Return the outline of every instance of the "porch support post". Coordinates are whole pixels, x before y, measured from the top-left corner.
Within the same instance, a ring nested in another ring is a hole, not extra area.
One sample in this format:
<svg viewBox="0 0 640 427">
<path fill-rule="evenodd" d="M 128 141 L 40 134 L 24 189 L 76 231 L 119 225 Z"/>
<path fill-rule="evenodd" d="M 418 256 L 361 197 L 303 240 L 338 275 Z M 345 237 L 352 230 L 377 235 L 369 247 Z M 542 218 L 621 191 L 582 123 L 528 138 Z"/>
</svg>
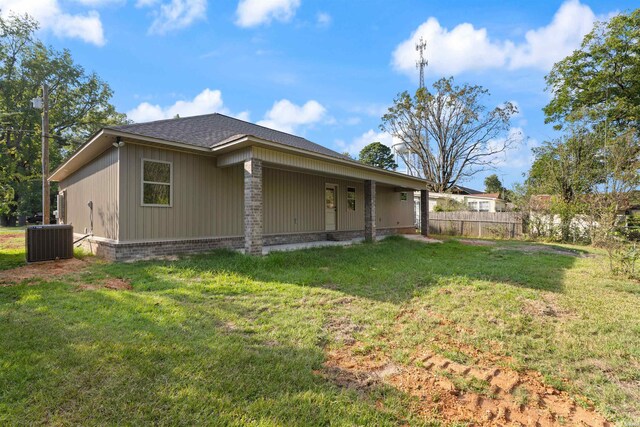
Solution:
<svg viewBox="0 0 640 427">
<path fill-rule="evenodd" d="M 420 191 L 420 225 L 421 235 L 428 236 L 429 230 L 429 191 L 425 189 Z"/>
<path fill-rule="evenodd" d="M 372 180 L 365 180 L 364 185 L 365 207 L 365 241 L 370 242 L 375 242 L 376 238 L 376 182 Z"/>
<path fill-rule="evenodd" d="M 260 159 L 250 158 L 244 162 L 244 218 L 245 240 L 245 253 L 249 255 L 262 255 L 263 241 L 263 203 L 262 180 L 262 162 Z"/>
</svg>

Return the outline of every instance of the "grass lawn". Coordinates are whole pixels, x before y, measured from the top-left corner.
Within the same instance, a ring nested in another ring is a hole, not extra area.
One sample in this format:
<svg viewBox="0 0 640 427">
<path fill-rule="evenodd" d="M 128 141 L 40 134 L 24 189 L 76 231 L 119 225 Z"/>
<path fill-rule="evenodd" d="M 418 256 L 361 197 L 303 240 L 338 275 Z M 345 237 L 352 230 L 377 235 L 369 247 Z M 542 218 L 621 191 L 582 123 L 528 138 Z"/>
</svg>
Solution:
<svg viewBox="0 0 640 427">
<path fill-rule="evenodd" d="M 24 237 L 25 227 L 0 227 L 0 270 L 14 268 L 25 264 L 25 255 Z"/>
<path fill-rule="evenodd" d="M 409 369 L 416 369 L 415 349 L 423 348 L 449 360 L 470 365 L 489 356 L 506 369 L 521 373 L 537 371 L 545 384 L 565 391 L 584 407 L 592 406 L 611 421 L 628 422 L 640 420 L 640 283 L 610 278 L 601 254 L 591 250 L 579 256 L 537 250 L 510 241 L 484 246 L 466 245 L 454 240 L 431 245 L 390 237 L 380 243 L 306 250 L 253 258 L 231 252 L 219 252 L 167 261 L 111 264 L 94 259 L 65 276 L 38 277 L 0 288 L 0 425 L 16 424 L 307 425 L 448 425 L 444 412 L 420 412 L 420 400 L 406 389 L 384 381 L 365 387 L 349 387 L 326 373 L 325 362 L 331 353 L 343 352 Z M 443 371 L 442 380 L 451 379 L 458 389 L 491 395 L 482 381 L 464 381 Z M 0 270 L 18 266 L 10 243 L 0 243 Z M 132 290 L 114 290 L 102 285 L 117 278 L 131 284 Z M 520 388 L 513 393 L 524 404 L 531 401 L 531 396 Z"/>
</svg>

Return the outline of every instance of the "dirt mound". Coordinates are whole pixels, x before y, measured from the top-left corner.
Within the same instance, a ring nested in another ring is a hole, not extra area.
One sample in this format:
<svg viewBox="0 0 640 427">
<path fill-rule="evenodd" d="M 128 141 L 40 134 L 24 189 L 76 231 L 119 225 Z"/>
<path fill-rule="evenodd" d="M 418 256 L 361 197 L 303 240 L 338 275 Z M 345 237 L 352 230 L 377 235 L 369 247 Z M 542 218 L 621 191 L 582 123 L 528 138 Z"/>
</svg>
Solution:
<svg viewBox="0 0 640 427">
<path fill-rule="evenodd" d="M 505 367 L 510 365 L 508 358 L 480 351 L 474 348 L 449 342 L 447 347 L 454 346 L 465 353 L 469 362 L 461 363 L 424 348 L 416 348 L 407 364 L 397 364 L 383 351 L 371 351 L 352 337 L 357 330 L 348 318 L 337 318 L 327 324 L 329 332 L 335 333 L 334 339 L 344 345 L 327 352 L 327 359 L 320 374 L 339 386 L 365 393 L 380 385 L 385 384 L 418 398 L 417 412 L 431 419 L 436 415 L 446 421 L 466 422 L 474 426 L 502 426 L 506 425 L 546 427 L 553 426 L 610 426 L 606 419 L 593 410 L 578 406 L 570 395 L 545 385 L 540 374 L 534 371 L 518 372 Z M 413 315 L 411 310 L 402 311 L 396 320 Z M 451 339 L 442 339 L 441 344 Z M 388 348 L 394 348 L 391 342 Z"/>
<path fill-rule="evenodd" d="M 69 259 L 35 263 L 8 270 L 0 271 L 0 286 L 4 286 L 15 285 L 27 281 L 38 279 L 45 279 L 70 274 L 81 270 L 89 265 L 89 261 L 75 258 Z"/>
</svg>

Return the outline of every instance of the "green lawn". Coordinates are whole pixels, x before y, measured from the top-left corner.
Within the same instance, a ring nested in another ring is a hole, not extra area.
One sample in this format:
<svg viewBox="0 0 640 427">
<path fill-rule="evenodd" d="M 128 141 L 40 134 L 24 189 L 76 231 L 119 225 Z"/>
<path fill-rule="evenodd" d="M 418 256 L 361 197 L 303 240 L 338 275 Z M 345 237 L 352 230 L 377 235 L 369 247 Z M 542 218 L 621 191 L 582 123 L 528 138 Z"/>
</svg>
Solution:
<svg viewBox="0 0 640 427">
<path fill-rule="evenodd" d="M 0 271 L 6 269 L 14 268 L 25 264 L 25 258 L 24 235 L 25 227 L 0 227 Z"/>
<path fill-rule="evenodd" d="M 455 241 L 428 245 L 393 237 L 377 244 L 314 249 L 253 258 L 230 252 L 219 252 L 169 261 L 111 264 L 95 260 L 85 269 L 65 277 L 38 278 L 26 283 L 0 288 L 0 425 L 22 424 L 301 425 L 439 425 L 439 415 L 423 416 L 412 411 L 415 399 L 391 387 L 382 385 L 366 393 L 340 387 L 319 374 L 328 349 L 341 345 L 327 325 L 336 319 L 348 319 L 364 351 L 386 352 L 398 363 L 408 363 L 413 348 L 426 345 L 449 358 L 467 360 L 473 356 L 446 345 L 447 341 L 512 359 L 515 370 L 533 369 L 542 373 L 547 383 L 592 400 L 600 413 L 617 422 L 640 419 L 640 283 L 610 278 L 600 254 L 579 257 L 535 251 L 522 251 L 512 242 L 499 242 L 494 246 L 468 246 Z M 134 290 L 82 290 L 82 284 L 98 285 L 106 278 L 128 279 Z M 531 307 L 547 307 L 554 315 L 537 315 Z M 411 320 L 398 329 L 401 314 L 411 311 Z M 6 251 L 0 248 L 0 269 L 7 268 Z"/>
</svg>

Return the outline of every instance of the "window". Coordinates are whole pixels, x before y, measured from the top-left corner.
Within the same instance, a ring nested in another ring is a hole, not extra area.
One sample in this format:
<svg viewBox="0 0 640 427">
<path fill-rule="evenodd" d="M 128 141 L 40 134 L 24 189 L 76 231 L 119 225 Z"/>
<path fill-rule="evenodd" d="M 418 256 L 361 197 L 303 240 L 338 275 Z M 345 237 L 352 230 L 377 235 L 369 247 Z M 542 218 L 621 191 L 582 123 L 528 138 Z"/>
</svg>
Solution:
<svg viewBox="0 0 640 427">
<path fill-rule="evenodd" d="M 487 201 L 482 201 L 480 202 L 479 203 L 479 211 L 482 212 L 489 212 L 489 202 Z"/>
<path fill-rule="evenodd" d="M 407 201 L 408 199 L 408 192 L 401 192 L 400 195 L 400 200 L 403 201 Z"/>
<path fill-rule="evenodd" d="M 170 162 L 146 160 L 142 159 L 142 206 L 161 206 L 170 207 L 172 203 L 172 165 Z"/>
<path fill-rule="evenodd" d="M 353 187 L 347 187 L 347 209 L 353 211 L 357 210 L 356 209 L 356 189 Z"/>
<path fill-rule="evenodd" d="M 469 203 L 468 201 L 468 206 L 469 210 L 473 211 L 477 211 L 478 209 L 478 202 L 476 201 L 470 201 Z"/>
</svg>

